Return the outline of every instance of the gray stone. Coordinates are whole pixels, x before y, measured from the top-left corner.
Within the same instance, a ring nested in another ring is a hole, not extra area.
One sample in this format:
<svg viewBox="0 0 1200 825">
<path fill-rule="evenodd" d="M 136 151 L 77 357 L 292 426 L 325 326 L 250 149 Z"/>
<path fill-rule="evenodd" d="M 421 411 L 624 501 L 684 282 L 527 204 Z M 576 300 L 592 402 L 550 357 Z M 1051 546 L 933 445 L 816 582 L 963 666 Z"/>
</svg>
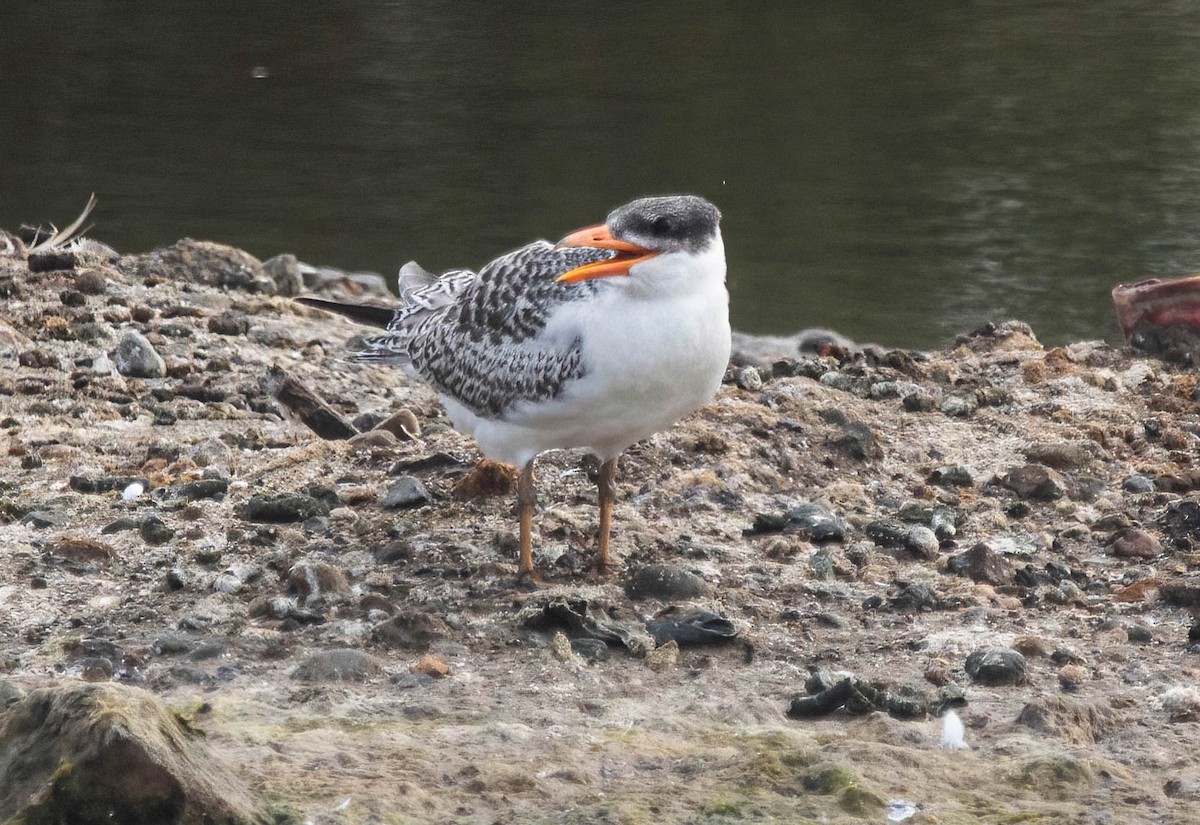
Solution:
<svg viewBox="0 0 1200 825">
<path fill-rule="evenodd" d="M 665 600 L 696 598 L 707 594 L 709 590 L 707 583 L 700 577 L 690 572 L 677 567 L 656 564 L 647 566 L 633 572 L 625 584 L 625 591 L 631 599 L 659 598 Z"/>
<path fill-rule="evenodd" d="M 117 370 L 121 375 L 140 378 L 163 378 L 166 374 L 166 366 L 163 359 L 144 336 L 133 330 L 128 330 L 121 337 L 111 357 Z"/>
<path fill-rule="evenodd" d="M 1014 570 L 1010 562 L 986 543 L 980 542 L 966 552 L 953 556 L 948 560 L 947 567 L 951 572 L 968 577 L 975 581 L 996 585 L 1002 585 L 1011 582 L 1014 577 Z"/>
<path fill-rule="evenodd" d="M 1024 682 L 1026 671 L 1026 660 L 1022 654 L 1009 648 L 999 647 L 977 649 L 966 658 L 965 669 L 967 673 L 975 682 L 990 685 L 1012 685 Z"/>
<path fill-rule="evenodd" d="M 1000 480 L 1002 484 L 1023 499 L 1044 500 L 1048 501 L 1063 498 L 1067 492 L 1066 482 L 1057 471 L 1040 464 L 1028 464 L 1011 470 Z"/>
<path fill-rule="evenodd" d="M 421 481 L 413 476 L 405 475 L 397 479 L 388 490 L 382 503 L 384 508 L 405 508 L 418 506 L 430 500 L 430 495 Z"/>
</svg>

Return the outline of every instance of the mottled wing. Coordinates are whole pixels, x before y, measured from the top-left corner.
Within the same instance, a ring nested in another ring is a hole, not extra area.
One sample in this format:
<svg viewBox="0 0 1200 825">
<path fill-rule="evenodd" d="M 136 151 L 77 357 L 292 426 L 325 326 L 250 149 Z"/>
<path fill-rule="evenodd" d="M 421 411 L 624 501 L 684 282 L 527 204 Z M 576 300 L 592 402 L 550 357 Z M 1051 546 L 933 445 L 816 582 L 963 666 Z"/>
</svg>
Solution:
<svg viewBox="0 0 1200 825">
<path fill-rule="evenodd" d="M 567 382 L 584 374 L 578 340 L 552 340 L 542 334 L 552 313 L 564 303 L 589 297 L 597 288 L 593 283 L 559 284 L 557 277 L 578 266 L 610 257 L 612 252 L 582 247 L 559 248 L 540 240 L 501 257 L 484 267 L 478 275 L 466 272 L 449 273 L 428 286 L 413 289 L 405 306 L 398 310 L 387 334 L 366 339 L 367 348 L 359 357 L 400 362 L 479 415 L 501 417 L 519 402 L 555 398 Z"/>
</svg>

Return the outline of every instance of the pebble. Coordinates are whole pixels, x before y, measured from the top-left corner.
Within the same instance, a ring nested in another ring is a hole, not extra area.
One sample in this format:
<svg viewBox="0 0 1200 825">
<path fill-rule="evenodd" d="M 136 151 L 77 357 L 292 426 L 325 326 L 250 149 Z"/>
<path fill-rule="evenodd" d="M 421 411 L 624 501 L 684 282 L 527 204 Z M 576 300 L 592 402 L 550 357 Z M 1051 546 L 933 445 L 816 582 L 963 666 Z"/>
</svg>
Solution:
<svg viewBox="0 0 1200 825">
<path fill-rule="evenodd" d="M 1004 585 L 1012 581 L 1014 577 L 1013 565 L 985 542 L 980 542 L 969 550 L 951 557 L 947 563 L 947 568 L 950 572 L 970 578 L 977 582 L 985 582 L 992 585 Z"/>
<path fill-rule="evenodd" d="M 948 395 L 940 404 L 940 410 L 945 416 L 963 418 L 968 417 L 979 408 L 979 400 L 973 393 L 969 395 L 959 394 Z"/>
<path fill-rule="evenodd" d="M 431 614 L 413 610 L 401 612 L 374 628 L 372 635 L 376 641 L 390 647 L 422 651 L 427 650 L 431 643 L 446 637 L 451 633 L 448 625 L 441 619 Z"/>
<path fill-rule="evenodd" d="M 903 539 L 903 547 L 916 557 L 929 560 L 938 558 L 940 543 L 934 531 L 927 527 L 919 525 L 913 525 L 906 530 Z"/>
<path fill-rule="evenodd" d="M 962 465 L 948 465 L 934 470 L 928 478 L 928 483 L 942 487 L 958 487 L 967 488 L 975 485 L 975 479 L 970 469 Z"/>
<path fill-rule="evenodd" d="M 175 534 L 175 530 L 169 526 L 159 516 L 151 515 L 141 520 L 138 529 L 141 536 L 147 543 L 156 545 L 165 543 L 171 540 Z"/>
<path fill-rule="evenodd" d="M 1137 494 L 1152 493 L 1156 489 L 1154 481 L 1149 477 L 1142 475 L 1134 475 L 1126 478 L 1122 483 L 1122 488 L 1127 492 Z"/>
<path fill-rule="evenodd" d="M 966 658 L 965 671 L 974 681 L 989 685 L 1010 685 L 1022 683 L 1025 679 L 1026 669 L 1026 661 L 1024 656 L 1015 650 L 1001 646 L 975 650 Z"/>
<path fill-rule="evenodd" d="M 414 413 L 407 408 L 403 408 L 376 425 L 375 429 L 390 432 L 399 439 L 414 440 L 420 437 L 421 429 L 419 421 Z"/>
<path fill-rule="evenodd" d="M 624 587 L 626 594 L 633 600 L 652 598 L 667 600 L 696 598 L 705 595 L 709 592 L 708 584 L 699 576 L 681 568 L 668 565 L 656 564 L 643 567 L 633 572 L 626 581 Z"/>
<path fill-rule="evenodd" d="M 1062 498 L 1067 494 L 1066 482 L 1058 472 L 1041 464 L 1027 464 L 1023 466 L 1011 469 L 1001 480 L 1002 485 L 1013 491 L 1020 499 L 1028 499 L 1050 501 Z"/>
<path fill-rule="evenodd" d="M 111 357 L 118 372 L 123 376 L 143 378 L 163 378 L 166 374 L 166 366 L 164 361 L 144 335 L 129 329 L 121 337 L 116 348 Z"/>
<path fill-rule="evenodd" d="M 423 654 L 412 667 L 412 672 L 419 674 L 426 675 L 436 679 L 445 677 L 449 675 L 450 669 L 449 665 L 439 658 L 431 654 Z"/>
<path fill-rule="evenodd" d="M 1163 550 L 1161 543 L 1152 535 L 1144 530 L 1132 527 L 1122 531 L 1115 536 L 1108 548 L 1113 556 L 1135 558 L 1153 558 L 1162 554 Z"/>
<path fill-rule="evenodd" d="M 389 488 L 383 499 L 382 506 L 386 508 L 406 508 L 418 506 L 430 500 L 430 495 L 422 482 L 414 476 L 406 475 L 397 479 Z"/>
<path fill-rule="evenodd" d="M 760 391 L 763 385 L 763 380 L 757 368 L 750 366 L 746 366 L 737 371 L 735 379 L 738 386 L 745 390 L 753 392 Z"/>
<path fill-rule="evenodd" d="M 1064 691 L 1073 692 L 1079 689 L 1079 688 L 1087 678 L 1087 670 L 1078 664 L 1068 664 L 1059 669 L 1057 676 L 1060 686 Z"/>
<path fill-rule="evenodd" d="M 327 595 L 342 595 L 350 592 L 350 585 L 344 573 L 339 569 L 328 563 L 302 561 L 293 566 L 288 573 L 287 584 L 290 590 L 305 599 L 312 599 Z"/>
</svg>

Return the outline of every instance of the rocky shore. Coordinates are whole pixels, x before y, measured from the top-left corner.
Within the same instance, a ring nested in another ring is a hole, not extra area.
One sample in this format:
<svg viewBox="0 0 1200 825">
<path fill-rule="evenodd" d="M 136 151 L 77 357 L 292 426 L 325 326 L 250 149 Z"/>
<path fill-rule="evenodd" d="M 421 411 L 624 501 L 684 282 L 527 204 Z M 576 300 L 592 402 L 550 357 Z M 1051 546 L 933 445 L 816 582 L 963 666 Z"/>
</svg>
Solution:
<svg viewBox="0 0 1200 825">
<path fill-rule="evenodd" d="M 78 822 L 136 814 L 151 803 L 161 821 L 364 823 L 972 822 L 1185 823 L 1200 821 L 1200 770 L 1193 757 L 1200 716 L 1191 610 L 1200 605 L 1200 421 L 1196 372 L 1096 341 L 1046 349 L 1021 322 L 990 324 L 933 353 L 855 347 L 833 336 L 739 340 L 725 386 L 710 406 L 632 449 L 620 462 L 614 548 L 620 572 L 599 580 L 590 571 L 595 463 L 567 453 L 542 457 L 535 557 L 546 581 L 535 589 L 518 585 L 511 477 L 477 472 L 474 445 L 451 429 L 431 390 L 392 369 L 346 361 L 346 342 L 363 330 L 289 299 L 303 290 L 387 303 L 381 282 L 190 240 L 143 255 L 121 255 L 94 241 L 31 253 L 20 237 L 0 232 L 0 775 L 0 822 L 43 822 L 86 808 Z M 133 764 L 140 779 L 125 797 L 118 778 Z"/>
</svg>

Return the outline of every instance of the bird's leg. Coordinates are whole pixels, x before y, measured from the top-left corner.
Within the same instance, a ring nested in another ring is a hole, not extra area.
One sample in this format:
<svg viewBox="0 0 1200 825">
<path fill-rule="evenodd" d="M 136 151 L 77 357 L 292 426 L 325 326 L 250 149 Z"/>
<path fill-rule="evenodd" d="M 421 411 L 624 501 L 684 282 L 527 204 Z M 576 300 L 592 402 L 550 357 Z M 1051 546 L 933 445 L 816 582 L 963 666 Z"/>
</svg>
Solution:
<svg viewBox="0 0 1200 825">
<path fill-rule="evenodd" d="M 611 566 L 609 549 L 613 506 L 616 498 L 615 479 L 617 462 L 615 458 L 603 462 L 600 468 L 598 479 L 599 526 L 597 558 L 597 564 L 598 572 L 602 574 L 608 573 Z"/>
<path fill-rule="evenodd" d="M 518 575 L 522 577 L 533 577 L 532 548 L 532 523 L 536 500 L 533 471 L 533 460 L 530 460 L 520 471 L 517 482 L 518 506 L 520 529 L 520 541 Z"/>
</svg>

